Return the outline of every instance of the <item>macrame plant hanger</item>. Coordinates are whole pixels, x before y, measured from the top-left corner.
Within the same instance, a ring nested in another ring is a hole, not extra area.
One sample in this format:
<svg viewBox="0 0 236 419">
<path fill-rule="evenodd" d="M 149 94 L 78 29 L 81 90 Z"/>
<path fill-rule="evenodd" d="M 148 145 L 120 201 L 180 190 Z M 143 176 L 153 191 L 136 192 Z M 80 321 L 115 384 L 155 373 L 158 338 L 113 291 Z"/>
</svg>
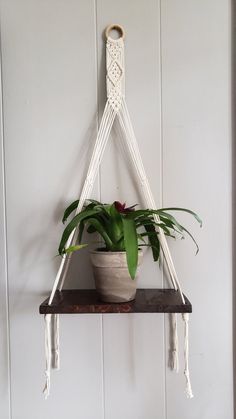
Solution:
<svg viewBox="0 0 236 419">
<path fill-rule="evenodd" d="M 117 119 L 131 160 L 137 177 L 137 183 L 147 208 L 153 209 L 157 208 L 144 168 L 125 99 L 124 36 L 124 29 L 119 25 L 110 25 L 106 30 L 106 74 L 107 99 L 94 147 L 86 178 L 82 190 L 78 205 L 75 214 L 78 214 L 82 209 L 86 200 L 90 197 L 94 183 L 108 140 L 115 119 Z M 51 369 L 59 369 L 60 365 L 59 352 L 59 314 L 45 314 L 45 329 L 46 381 L 44 389 L 45 398 L 49 397 L 50 389 L 50 379 Z M 157 227 L 161 247 L 168 271 L 172 285 L 175 291 L 179 293 L 183 304 L 185 304 L 185 300 L 163 230 Z M 49 307 L 53 302 L 54 297 L 57 290 L 61 291 L 63 287 L 68 271 L 70 260 L 69 255 L 64 255 L 54 282 L 48 303 Z M 186 393 L 187 397 L 193 397 L 189 374 L 188 358 L 189 354 L 188 339 L 188 329 L 189 313 L 183 313 L 182 316 L 184 323 L 184 361 L 185 359 L 184 373 L 186 380 Z M 173 370 L 179 371 L 178 350 L 177 313 L 171 313 L 172 333 L 172 347 L 170 353 L 170 365 Z M 75 229 L 71 234 L 67 242 L 66 247 L 75 244 L 76 238 Z M 117 30 L 120 36 L 117 40 L 109 37 L 111 30 Z M 155 221 L 160 222 L 158 215 L 154 215 Z"/>
</svg>

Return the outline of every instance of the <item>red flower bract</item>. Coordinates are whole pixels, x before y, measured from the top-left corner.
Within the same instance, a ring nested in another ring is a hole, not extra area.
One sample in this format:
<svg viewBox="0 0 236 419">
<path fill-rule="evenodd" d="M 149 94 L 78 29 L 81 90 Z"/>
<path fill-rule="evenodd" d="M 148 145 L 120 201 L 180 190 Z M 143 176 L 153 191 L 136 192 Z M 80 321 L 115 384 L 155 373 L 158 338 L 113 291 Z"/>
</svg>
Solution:
<svg viewBox="0 0 236 419">
<path fill-rule="evenodd" d="M 134 209 L 135 205 L 126 208 L 126 203 L 123 203 L 123 204 L 118 201 L 116 201 L 115 200 L 114 205 L 116 209 L 119 213 L 128 213 L 134 211 Z"/>
</svg>

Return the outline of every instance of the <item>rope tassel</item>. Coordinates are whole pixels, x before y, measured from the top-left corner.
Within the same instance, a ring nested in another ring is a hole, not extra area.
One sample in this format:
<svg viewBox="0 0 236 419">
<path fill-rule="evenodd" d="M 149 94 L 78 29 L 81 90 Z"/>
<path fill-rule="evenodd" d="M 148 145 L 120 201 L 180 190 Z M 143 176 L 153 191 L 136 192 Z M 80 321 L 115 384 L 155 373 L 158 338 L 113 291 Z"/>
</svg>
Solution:
<svg viewBox="0 0 236 419">
<path fill-rule="evenodd" d="M 177 320 L 177 313 L 171 313 L 170 317 L 171 325 L 171 330 L 172 338 L 170 350 L 169 355 L 169 365 L 171 369 L 177 372 L 179 371 L 179 365 L 178 346 L 178 339 Z"/>
<path fill-rule="evenodd" d="M 189 323 L 189 314 L 187 313 L 183 313 L 182 316 L 184 323 L 185 326 L 184 331 L 184 356 L 185 364 L 184 373 L 186 380 L 186 394 L 188 398 L 193 398 L 193 394 L 191 385 L 189 369 Z"/>
<path fill-rule="evenodd" d="M 46 368 L 45 372 L 46 380 L 43 392 L 45 399 L 47 399 L 50 393 L 50 383 L 51 365 L 52 357 L 51 336 L 51 314 L 47 314 L 44 316 L 45 322 L 45 348 L 46 364 Z"/>
<path fill-rule="evenodd" d="M 60 369 L 60 362 L 59 343 L 59 315 L 57 314 L 53 314 L 52 317 L 52 368 L 58 370 Z"/>
</svg>

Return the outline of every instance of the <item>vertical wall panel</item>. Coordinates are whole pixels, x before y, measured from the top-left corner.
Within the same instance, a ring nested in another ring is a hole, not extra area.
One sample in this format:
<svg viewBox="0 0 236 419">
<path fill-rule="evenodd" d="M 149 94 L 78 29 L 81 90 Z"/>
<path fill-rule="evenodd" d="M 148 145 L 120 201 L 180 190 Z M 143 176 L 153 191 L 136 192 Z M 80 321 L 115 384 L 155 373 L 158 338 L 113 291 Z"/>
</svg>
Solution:
<svg viewBox="0 0 236 419">
<path fill-rule="evenodd" d="M 5 185 L 4 150 L 4 145 L 2 113 L 2 84 L 0 78 L 0 153 L 0 200 L 1 204 L 0 209 L 0 252 L 1 256 L 0 263 L 0 368 L 1 372 L 0 387 L 0 394 L 1 416 L 7 419 L 10 418 L 10 395 L 9 364 L 9 345 L 8 314 L 8 286 L 7 269 L 6 240 L 6 225 L 5 202 Z M 0 77 L 1 75 L 1 61 L 0 63 Z"/>
<path fill-rule="evenodd" d="M 97 14 L 98 24 L 98 55 L 102 60 L 98 67 L 102 69 L 99 73 L 99 96 L 100 110 L 104 105 L 104 65 L 104 39 L 101 35 L 108 24 L 117 23 L 123 26 L 126 34 L 125 39 L 125 60 L 126 98 L 144 163 L 157 203 L 161 202 L 161 158 L 160 117 L 160 86 L 159 35 L 160 31 L 159 20 L 159 2 L 151 0 L 144 1 L 117 2 L 105 0 L 98 0 Z M 123 415 L 130 419 L 135 418 L 158 418 L 163 419 L 165 415 L 165 398 L 163 330 L 163 315 L 151 316 L 103 316 L 104 328 L 104 360 L 105 418 L 110 419 L 115 419 Z M 101 196 L 104 201 L 110 201 L 119 200 L 130 205 L 134 203 L 143 204 L 137 191 L 134 178 L 127 155 L 123 154 L 118 144 L 120 140 L 114 132 L 101 166 Z M 138 287 L 161 287 L 161 274 L 158 264 L 152 263 L 152 258 L 149 251 L 145 256 L 138 283 Z"/>
<path fill-rule="evenodd" d="M 158 314 L 132 314 L 130 315 L 110 315 L 104 316 L 104 362 L 105 372 L 104 376 L 105 400 L 105 417 L 108 419 L 117 419 L 121 417 L 125 417 L 129 419 L 161 419 L 165 418 L 165 404 L 164 391 L 165 389 L 163 377 L 164 360 L 163 355 L 162 315 Z"/>
<path fill-rule="evenodd" d="M 4 116 L 6 140 L 5 154 L 6 164 L 8 247 L 11 355 L 12 405 L 12 419 L 42 418 L 74 416 L 77 411 L 79 417 L 91 419 L 102 417 L 101 350 L 100 317 L 66 317 L 62 319 L 62 348 L 61 371 L 52 375 L 52 395 L 46 403 L 42 394 L 44 382 L 44 340 L 43 317 L 38 315 L 38 305 L 50 290 L 61 258 L 55 257 L 62 228 L 60 221 L 64 207 L 70 201 L 77 198 L 85 171 L 88 156 L 96 131 L 96 98 L 95 25 L 94 2 L 60 1 L 41 2 L 24 0 L 20 2 L 14 1 L 2 1 L 2 43 L 4 95 Z M 87 270 L 83 266 L 73 278 L 75 286 L 89 286 L 91 279 L 81 274 Z"/>
<path fill-rule="evenodd" d="M 182 284 L 193 304 L 190 328 L 190 338 L 191 350 L 190 361 L 193 389 L 195 397 L 192 401 L 186 400 L 182 389 L 184 381 L 183 375 L 175 376 L 167 371 L 167 395 L 168 419 L 176 419 L 176 411 L 181 413 L 182 419 L 208 419 L 233 418 L 232 375 L 232 306 L 231 249 L 231 166 L 230 105 L 230 1 L 177 1 L 162 1 L 163 124 L 164 142 L 164 204 L 194 208 L 203 218 L 203 229 L 199 231 L 198 226 L 187 216 L 180 217 L 182 221 L 190 227 L 200 246 L 200 254 L 195 258 L 194 249 L 189 240 L 173 245 L 173 253 Z M 181 357 L 181 369 L 183 364 Z"/>
</svg>

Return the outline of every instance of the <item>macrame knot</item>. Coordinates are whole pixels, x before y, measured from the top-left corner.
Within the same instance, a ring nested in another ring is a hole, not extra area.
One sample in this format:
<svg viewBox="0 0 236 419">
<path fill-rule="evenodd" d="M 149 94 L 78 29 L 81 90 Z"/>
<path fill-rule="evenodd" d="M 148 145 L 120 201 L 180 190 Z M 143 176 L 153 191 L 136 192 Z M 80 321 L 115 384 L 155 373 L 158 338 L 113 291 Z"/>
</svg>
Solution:
<svg viewBox="0 0 236 419">
<path fill-rule="evenodd" d="M 108 97 L 109 104 L 110 104 L 113 109 L 116 113 L 118 112 L 121 106 L 122 102 L 122 95 L 120 91 L 116 89 L 111 89 L 110 93 Z"/>
<path fill-rule="evenodd" d="M 107 50 L 108 50 L 111 57 L 115 60 L 119 60 L 120 58 L 121 53 L 123 44 L 123 40 L 112 40 L 108 39 L 107 42 Z"/>
<path fill-rule="evenodd" d="M 86 182 L 89 186 L 92 186 L 93 184 L 93 182 L 91 178 L 89 177 L 87 177 Z"/>
<path fill-rule="evenodd" d="M 141 186 L 144 187 L 147 181 L 147 178 L 146 177 L 142 177 L 140 181 Z"/>
<path fill-rule="evenodd" d="M 107 68 L 107 73 L 106 77 L 107 83 L 107 96 L 109 103 L 112 108 L 116 113 L 120 110 L 122 102 L 124 96 L 122 82 L 124 74 L 124 45 L 122 39 L 114 40 L 108 39 L 107 44 L 106 52 Z"/>
</svg>

